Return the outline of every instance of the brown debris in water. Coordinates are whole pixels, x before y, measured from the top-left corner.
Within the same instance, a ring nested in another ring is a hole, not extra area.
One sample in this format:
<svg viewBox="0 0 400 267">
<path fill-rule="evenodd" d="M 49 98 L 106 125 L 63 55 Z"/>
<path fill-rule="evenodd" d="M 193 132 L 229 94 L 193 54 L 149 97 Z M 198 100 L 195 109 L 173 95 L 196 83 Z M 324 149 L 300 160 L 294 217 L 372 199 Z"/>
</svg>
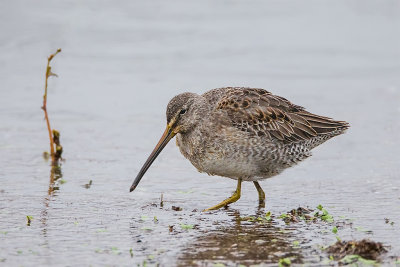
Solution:
<svg viewBox="0 0 400 267">
<path fill-rule="evenodd" d="M 62 159 L 63 147 L 61 146 L 60 139 L 60 132 L 54 129 L 52 130 L 53 136 L 53 140 L 55 147 L 55 153 L 54 157 L 57 163 L 58 162 Z"/>
<path fill-rule="evenodd" d="M 164 204 L 163 197 L 163 193 L 161 193 L 160 202 L 160 207 L 163 208 Z"/>
<path fill-rule="evenodd" d="M 86 184 L 81 187 L 88 189 L 90 188 L 92 184 L 92 180 L 90 180 L 89 183 Z"/>
<path fill-rule="evenodd" d="M 372 260 L 377 260 L 381 254 L 388 252 L 385 248 L 382 243 L 366 239 L 359 241 L 338 241 L 326 249 L 326 252 L 330 254 L 336 260 L 344 259 L 343 258 L 348 255 L 358 255 L 365 259 Z"/>
<path fill-rule="evenodd" d="M 182 211 L 182 208 L 178 206 L 172 206 L 172 210 L 177 211 Z"/>
<path fill-rule="evenodd" d="M 279 218 L 284 220 L 286 224 L 291 223 L 297 223 L 301 221 L 304 221 L 310 223 L 310 222 L 315 223 L 321 221 L 328 223 L 332 223 L 334 222 L 334 218 L 333 217 L 322 205 L 318 205 L 316 208 L 315 213 L 313 209 L 301 207 L 292 210 L 286 213 L 282 214 Z"/>
<path fill-rule="evenodd" d="M 300 207 L 299 208 L 290 210 L 290 211 L 285 214 L 281 215 L 280 218 L 284 220 L 287 223 L 293 222 L 296 223 L 302 220 L 303 219 L 309 221 L 316 221 L 316 218 L 311 214 L 314 210 L 308 208 Z"/>
</svg>

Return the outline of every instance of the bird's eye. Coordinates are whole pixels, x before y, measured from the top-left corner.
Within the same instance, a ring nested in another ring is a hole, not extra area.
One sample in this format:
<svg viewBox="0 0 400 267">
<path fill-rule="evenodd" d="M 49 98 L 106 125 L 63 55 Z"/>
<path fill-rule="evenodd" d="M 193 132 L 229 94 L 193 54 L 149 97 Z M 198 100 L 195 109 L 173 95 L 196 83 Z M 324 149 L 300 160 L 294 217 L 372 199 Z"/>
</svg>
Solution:
<svg viewBox="0 0 400 267">
<path fill-rule="evenodd" d="M 179 114 L 182 115 L 186 113 L 187 109 L 182 109 Z"/>
</svg>

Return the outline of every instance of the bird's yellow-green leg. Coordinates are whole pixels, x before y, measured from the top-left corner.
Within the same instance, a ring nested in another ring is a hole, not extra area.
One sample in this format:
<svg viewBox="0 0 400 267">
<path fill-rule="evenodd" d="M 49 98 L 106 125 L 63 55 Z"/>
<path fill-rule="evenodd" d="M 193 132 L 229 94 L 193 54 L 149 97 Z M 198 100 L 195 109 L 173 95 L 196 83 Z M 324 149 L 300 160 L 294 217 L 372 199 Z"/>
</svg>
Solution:
<svg viewBox="0 0 400 267">
<path fill-rule="evenodd" d="M 265 194 L 263 190 L 257 181 L 253 181 L 254 184 L 258 192 L 259 198 L 259 206 L 261 207 L 265 207 Z"/>
<path fill-rule="evenodd" d="M 203 210 L 203 212 L 212 210 L 216 210 L 228 205 L 235 202 L 240 198 L 241 194 L 241 187 L 242 179 L 238 179 L 238 182 L 236 190 L 231 197 L 230 197 L 226 199 L 220 203 L 210 208 Z"/>
</svg>

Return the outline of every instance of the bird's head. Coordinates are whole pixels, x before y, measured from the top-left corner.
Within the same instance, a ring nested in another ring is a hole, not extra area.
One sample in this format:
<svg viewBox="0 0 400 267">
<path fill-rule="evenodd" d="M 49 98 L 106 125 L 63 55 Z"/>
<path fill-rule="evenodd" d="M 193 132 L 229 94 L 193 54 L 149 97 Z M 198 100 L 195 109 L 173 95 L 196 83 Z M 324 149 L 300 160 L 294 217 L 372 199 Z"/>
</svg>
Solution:
<svg viewBox="0 0 400 267">
<path fill-rule="evenodd" d="M 205 106 L 205 101 L 202 96 L 192 93 L 183 93 L 173 97 L 168 104 L 166 113 L 167 121 L 167 127 L 159 141 L 139 172 L 130 189 L 131 193 L 135 189 L 146 172 L 156 158 L 171 139 L 177 134 L 185 134 L 195 127 L 197 123 L 201 120 Z"/>
<path fill-rule="evenodd" d="M 193 129 L 198 122 L 201 117 L 199 113 L 200 109 L 202 97 L 196 94 L 192 93 L 182 93 L 172 98 L 168 104 L 166 112 L 167 124 L 167 128 L 170 128 L 174 134 L 181 133 L 185 133 Z"/>
</svg>

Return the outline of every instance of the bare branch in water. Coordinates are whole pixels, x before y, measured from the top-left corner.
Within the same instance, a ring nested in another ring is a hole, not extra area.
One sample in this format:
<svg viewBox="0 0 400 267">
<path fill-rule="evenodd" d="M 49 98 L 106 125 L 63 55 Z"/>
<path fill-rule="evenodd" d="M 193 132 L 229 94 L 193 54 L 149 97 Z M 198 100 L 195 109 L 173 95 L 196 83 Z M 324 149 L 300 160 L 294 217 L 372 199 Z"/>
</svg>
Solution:
<svg viewBox="0 0 400 267">
<path fill-rule="evenodd" d="M 43 98 L 43 104 L 42 108 L 45 114 L 45 118 L 48 130 L 50 143 L 50 153 L 53 165 L 61 158 L 62 148 L 60 144 L 59 143 L 59 133 L 56 131 L 51 129 L 50 123 L 47 110 L 47 96 L 48 82 L 48 78 L 51 76 L 58 76 L 52 72 L 50 64 L 51 60 L 59 53 L 61 52 L 61 49 L 58 49 L 55 53 L 51 54 L 48 58 L 46 71 L 45 80 L 45 90 Z M 55 145 L 54 138 L 57 135 L 53 132 L 57 133 L 58 144 Z"/>
</svg>

